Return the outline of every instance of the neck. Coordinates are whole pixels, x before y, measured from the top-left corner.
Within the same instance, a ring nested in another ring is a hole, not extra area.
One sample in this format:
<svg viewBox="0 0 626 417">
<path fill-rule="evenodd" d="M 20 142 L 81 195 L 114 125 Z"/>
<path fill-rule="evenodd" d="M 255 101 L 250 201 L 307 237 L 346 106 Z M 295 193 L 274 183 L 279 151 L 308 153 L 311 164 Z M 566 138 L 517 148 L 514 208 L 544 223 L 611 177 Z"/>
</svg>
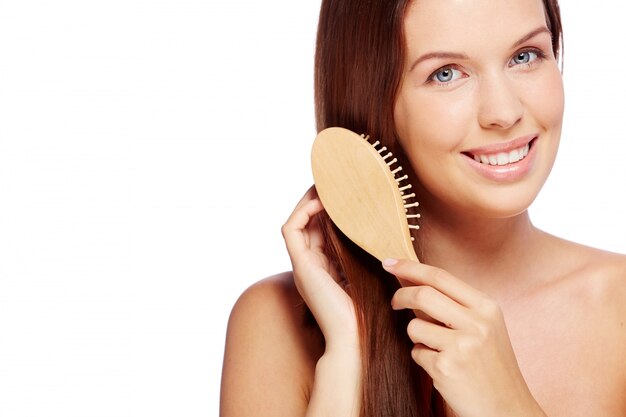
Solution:
<svg viewBox="0 0 626 417">
<path fill-rule="evenodd" d="M 429 220 L 423 223 L 423 227 L 420 231 L 421 260 L 428 264 L 442 268 L 487 294 L 497 297 L 505 297 L 510 293 L 517 293 L 521 287 L 530 285 L 533 278 L 530 268 L 537 256 L 531 249 L 538 246 L 536 240 L 543 236 L 541 232 L 533 226 L 526 211 L 510 218 L 498 219 L 487 219 L 469 216 L 461 217 L 443 213 L 423 216 Z"/>
</svg>

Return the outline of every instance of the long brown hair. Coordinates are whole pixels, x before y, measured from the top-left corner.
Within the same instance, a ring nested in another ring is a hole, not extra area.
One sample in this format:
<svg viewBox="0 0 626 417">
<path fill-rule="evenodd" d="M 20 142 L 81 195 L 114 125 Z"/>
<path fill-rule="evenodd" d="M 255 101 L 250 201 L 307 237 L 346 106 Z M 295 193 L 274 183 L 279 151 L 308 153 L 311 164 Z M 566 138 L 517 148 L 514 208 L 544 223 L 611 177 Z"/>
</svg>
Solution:
<svg viewBox="0 0 626 417">
<path fill-rule="evenodd" d="M 323 0 L 320 11 L 315 60 L 315 98 L 317 131 L 332 126 L 341 126 L 359 133 L 367 133 L 401 157 L 403 153 L 398 145 L 393 116 L 394 104 L 401 82 L 406 50 L 403 25 L 405 13 L 411 0 Z M 339 231 L 323 212 L 320 219 L 326 242 L 326 254 L 336 266 L 348 292 L 352 298 L 358 313 L 363 368 L 362 417 L 392 416 L 397 417 L 444 417 L 445 413 L 443 398 L 433 388 L 431 379 L 412 359 L 410 353 L 413 345 L 405 333 L 413 312 L 395 312 L 390 307 L 390 299 L 399 286 L 397 280 L 383 270 L 379 262 L 354 244 Z M 552 48 L 558 59 L 562 43 L 562 28 L 557 0 L 544 0 L 547 25 L 553 35 Z M 416 179 L 412 172 L 407 172 L 414 183 Z"/>
</svg>

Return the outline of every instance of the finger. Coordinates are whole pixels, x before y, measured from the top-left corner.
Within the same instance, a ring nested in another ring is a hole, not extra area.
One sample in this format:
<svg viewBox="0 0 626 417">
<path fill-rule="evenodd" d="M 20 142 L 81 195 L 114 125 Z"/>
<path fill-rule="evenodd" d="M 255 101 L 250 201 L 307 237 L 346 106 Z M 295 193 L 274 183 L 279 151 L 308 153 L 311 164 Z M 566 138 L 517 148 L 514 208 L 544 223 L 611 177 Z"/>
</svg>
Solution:
<svg viewBox="0 0 626 417">
<path fill-rule="evenodd" d="M 403 287 L 396 291 L 391 301 L 392 308 L 395 310 L 406 309 L 419 310 L 438 322 L 443 324 L 447 327 L 457 329 L 464 328 L 470 323 L 471 319 L 470 313 L 468 309 L 431 286 L 419 286 Z"/>
<path fill-rule="evenodd" d="M 293 226 L 294 224 L 294 220 L 297 220 L 298 215 L 304 206 L 308 205 L 313 200 L 317 199 L 317 193 L 314 185 L 312 185 L 305 193 L 295 206 L 292 212 L 288 218 L 282 228 Z M 301 227 L 302 229 L 305 225 Z M 302 218 L 299 219 L 302 220 Z"/>
<path fill-rule="evenodd" d="M 323 243 L 316 220 L 316 215 L 324 209 L 313 185 L 305 194 L 281 229 L 292 264 L 294 272 L 303 279 L 296 279 L 296 284 L 303 297 L 308 305 L 311 297 L 315 298 L 317 294 L 326 294 L 319 297 L 323 299 L 329 299 L 337 296 L 339 288 L 339 297 L 343 298 L 346 294 L 337 283 L 337 275 L 333 265 L 328 264 L 328 260 L 322 250 Z M 329 280 L 316 278 L 309 280 L 312 270 L 329 277 Z M 323 272 L 318 269 L 322 266 Z"/>
<path fill-rule="evenodd" d="M 412 283 L 418 285 L 427 285 L 436 289 L 461 304 L 467 307 L 473 307 L 483 302 L 485 298 L 485 294 L 477 290 L 465 282 L 442 269 L 410 260 L 384 260 L 383 267 L 398 278 Z"/>
<path fill-rule="evenodd" d="M 325 247 L 323 233 L 322 235 L 318 213 L 316 213 L 311 219 L 307 225 L 308 239 L 308 243 L 311 249 L 319 251 L 323 251 L 324 245 Z"/>
<path fill-rule="evenodd" d="M 421 344 L 416 344 L 411 351 L 411 355 L 414 361 L 420 366 L 432 377 L 434 369 L 433 363 L 435 362 L 437 357 L 440 353 L 432 349 L 425 345 Z"/>
<path fill-rule="evenodd" d="M 422 344 L 436 351 L 442 351 L 448 346 L 449 346 L 454 337 L 454 330 L 442 326 L 419 318 L 416 318 L 411 320 L 407 328 L 407 332 L 412 342 L 416 344 Z"/>
<path fill-rule="evenodd" d="M 294 209 L 294 211 L 298 210 L 301 206 L 305 204 L 309 201 L 315 198 L 317 198 L 317 192 L 315 186 L 316 185 L 312 185 L 305 193 L 303 196 L 296 205 Z"/>
<path fill-rule="evenodd" d="M 338 280 L 339 276 L 336 263 L 329 260 L 328 255 L 326 251 L 327 243 L 322 232 L 319 213 L 312 216 L 304 232 L 306 237 L 307 246 L 312 251 L 323 255 L 328 262 L 327 268 L 331 276 Z"/>
<path fill-rule="evenodd" d="M 283 226 L 281 230 L 286 243 L 288 252 L 292 255 L 307 249 L 308 245 L 304 234 L 304 230 L 311 220 L 311 218 L 324 209 L 320 200 L 315 197 L 301 202 L 291 215 L 287 221 Z"/>
<path fill-rule="evenodd" d="M 311 203 L 311 201 L 318 201 L 321 206 L 321 202 L 318 197 L 317 192 L 314 185 L 307 190 L 303 196 L 296 205 L 293 211 L 285 223 L 291 223 L 304 206 Z"/>
</svg>

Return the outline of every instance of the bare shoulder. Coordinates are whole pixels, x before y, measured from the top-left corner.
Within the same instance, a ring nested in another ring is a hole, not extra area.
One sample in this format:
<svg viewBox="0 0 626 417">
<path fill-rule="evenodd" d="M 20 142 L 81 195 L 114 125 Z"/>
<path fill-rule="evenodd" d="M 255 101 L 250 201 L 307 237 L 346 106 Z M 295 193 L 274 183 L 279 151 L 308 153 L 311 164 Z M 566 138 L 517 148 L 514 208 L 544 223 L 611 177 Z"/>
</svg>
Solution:
<svg viewBox="0 0 626 417">
<path fill-rule="evenodd" d="M 556 277 L 556 281 L 547 283 L 559 285 L 569 285 L 591 291 L 590 296 L 605 296 L 610 293 L 614 296 L 621 296 L 626 295 L 626 289 L 624 289 L 626 282 L 626 255 L 599 249 L 563 239 L 541 231 L 544 237 L 542 244 L 538 245 L 540 253 L 538 256 L 540 265 L 548 272 L 548 276 Z"/>
<path fill-rule="evenodd" d="M 567 272 L 563 277 L 560 287 L 563 291 L 564 298 L 563 303 L 567 305 L 571 302 L 577 305 L 580 310 L 585 312 L 585 316 L 591 319 L 596 331 L 602 331 L 614 342 L 616 347 L 626 354 L 626 255 L 616 253 L 568 242 L 566 246 L 567 256 L 563 258 L 563 263 L 569 265 Z"/>
<path fill-rule="evenodd" d="M 228 324 L 222 378 L 220 413 L 221 417 L 253 416 L 291 416 L 304 415 L 313 381 L 315 364 L 323 352 L 323 340 L 313 323 L 307 320 L 307 309 L 295 287 L 292 274 L 288 272 L 270 277 L 256 283 L 243 292 L 233 307 Z"/>
<path fill-rule="evenodd" d="M 580 336 L 577 341 L 586 353 L 587 361 L 597 370 L 602 369 L 602 377 L 594 376 L 590 369 L 588 380 L 602 388 L 602 395 L 606 401 L 603 415 L 623 415 L 626 410 L 626 400 L 623 395 L 626 389 L 626 363 L 622 358 L 626 357 L 626 256 L 619 254 L 586 247 L 580 251 L 581 268 L 578 274 L 574 274 L 572 288 L 577 288 L 569 293 L 575 301 L 579 299 L 580 313 L 572 316 L 580 318 L 579 325 Z"/>
<path fill-rule="evenodd" d="M 616 291 L 617 295 L 626 296 L 626 255 L 610 252 L 602 251 L 598 251 L 599 253 L 595 265 L 599 273 L 604 277 L 612 292 Z"/>
<path fill-rule="evenodd" d="M 620 327 L 620 332 L 624 337 L 624 341 L 626 344 L 626 333 L 625 329 L 626 315 L 626 255 L 608 252 L 600 251 L 600 254 L 592 265 L 592 267 L 595 273 L 591 274 L 598 283 L 598 294 L 600 302 L 606 302 L 608 307 L 614 312 L 617 323 Z"/>
<path fill-rule="evenodd" d="M 585 246 L 577 245 L 577 249 L 573 251 L 572 257 L 578 260 L 572 263 L 578 266 L 575 274 L 573 275 L 575 279 L 586 280 L 586 285 L 582 286 L 587 290 L 591 290 L 589 294 L 596 301 L 603 303 L 613 301 L 612 305 L 616 306 L 625 307 L 622 312 L 626 312 L 626 255 L 615 253 Z"/>
<path fill-rule="evenodd" d="M 626 314 L 626 255 L 607 251 L 556 238 L 556 245 L 559 249 L 553 252 L 555 260 L 559 260 L 562 270 L 556 275 L 561 277 L 559 284 L 568 287 L 575 292 L 570 295 L 577 295 L 587 302 L 608 307 L 622 307 L 622 312 Z"/>
<path fill-rule="evenodd" d="M 569 313 L 575 310 L 586 318 L 596 331 L 604 331 L 614 341 L 622 345 L 626 354 L 626 255 L 590 247 L 545 234 L 547 244 L 542 247 L 546 252 L 542 263 L 546 277 L 540 293 L 548 296 L 544 299 L 563 309 L 570 308 Z"/>
<path fill-rule="evenodd" d="M 626 389 L 626 363 L 622 358 L 626 357 L 626 256 L 578 244 L 552 237 L 540 249 L 545 253 L 537 256 L 541 266 L 533 270 L 541 284 L 534 288 L 514 312 L 511 322 L 512 337 L 520 365 L 534 394 L 548 415 L 586 415 L 621 416 L 626 415 L 626 400 L 623 394 Z"/>
</svg>

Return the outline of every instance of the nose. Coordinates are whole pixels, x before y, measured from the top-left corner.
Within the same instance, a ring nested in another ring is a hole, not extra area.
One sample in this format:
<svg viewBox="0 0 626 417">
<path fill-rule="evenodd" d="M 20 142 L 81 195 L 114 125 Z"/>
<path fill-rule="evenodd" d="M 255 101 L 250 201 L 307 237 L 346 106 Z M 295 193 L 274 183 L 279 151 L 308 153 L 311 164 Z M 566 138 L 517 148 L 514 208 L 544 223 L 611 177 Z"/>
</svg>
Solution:
<svg viewBox="0 0 626 417">
<path fill-rule="evenodd" d="M 507 129 L 513 126 L 522 119 L 524 108 L 520 97 L 513 80 L 508 79 L 504 74 L 486 76 L 481 82 L 479 93 L 478 120 L 481 126 L 485 128 L 492 128 Z"/>
</svg>

